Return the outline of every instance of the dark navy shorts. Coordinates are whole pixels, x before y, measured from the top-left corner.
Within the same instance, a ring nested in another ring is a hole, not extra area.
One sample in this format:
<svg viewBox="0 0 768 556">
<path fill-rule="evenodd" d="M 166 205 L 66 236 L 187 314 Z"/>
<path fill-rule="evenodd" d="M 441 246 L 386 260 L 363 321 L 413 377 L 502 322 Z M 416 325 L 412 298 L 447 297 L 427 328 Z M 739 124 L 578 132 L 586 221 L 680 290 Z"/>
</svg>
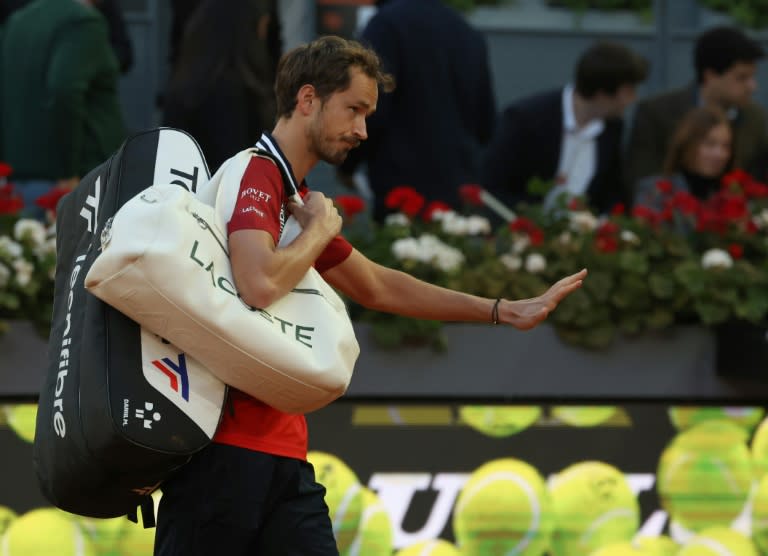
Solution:
<svg viewBox="0 0 768 556">
<path fill-rule="evenodd" d="M 338 552 L 333 534 L 328 508 L 324 500 L 325 488 L 316 482 L 313 467 L 306 461 L 272 455 L 231 446 L 213 443 L 197 454 L 171 478 L 163 483 L 154 550 L 155 556 L 243 556 L 247 555 L 282 556 L 338 556 Z"/>
</svg>

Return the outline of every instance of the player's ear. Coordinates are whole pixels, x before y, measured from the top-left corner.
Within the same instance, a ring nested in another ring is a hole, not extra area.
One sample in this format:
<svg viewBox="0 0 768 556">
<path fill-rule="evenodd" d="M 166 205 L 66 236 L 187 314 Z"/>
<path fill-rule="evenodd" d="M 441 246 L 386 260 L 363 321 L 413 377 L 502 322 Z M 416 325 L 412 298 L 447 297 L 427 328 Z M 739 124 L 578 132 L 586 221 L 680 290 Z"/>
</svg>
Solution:
<svg viewBox="0 0 768 556">
<path fill-rule="evenodd" d="M 297 108 L 303 115 L 307 115 L 311 114 L 315 107 L 319 105 L 319 101 L 314 86 L 308 84 L 302 86 L 297 93 Z"/>
</svg>

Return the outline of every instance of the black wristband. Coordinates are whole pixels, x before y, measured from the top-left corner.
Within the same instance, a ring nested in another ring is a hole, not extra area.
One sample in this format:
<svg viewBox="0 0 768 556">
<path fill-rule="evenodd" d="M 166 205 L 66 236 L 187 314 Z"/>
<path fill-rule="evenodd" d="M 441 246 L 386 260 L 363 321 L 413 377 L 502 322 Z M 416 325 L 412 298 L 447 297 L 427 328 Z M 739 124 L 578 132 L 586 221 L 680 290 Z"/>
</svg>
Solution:
<svg viewBox="0 0 768 556">
<path fill-rule="evenodd" d="M 499 298 L 497 298 L 492 308 L 491 316 L 491 320 L 494 325 L 500 324 L 499 323 L 499 305 L 502 299 L 500 296 Z"/>
</svg>

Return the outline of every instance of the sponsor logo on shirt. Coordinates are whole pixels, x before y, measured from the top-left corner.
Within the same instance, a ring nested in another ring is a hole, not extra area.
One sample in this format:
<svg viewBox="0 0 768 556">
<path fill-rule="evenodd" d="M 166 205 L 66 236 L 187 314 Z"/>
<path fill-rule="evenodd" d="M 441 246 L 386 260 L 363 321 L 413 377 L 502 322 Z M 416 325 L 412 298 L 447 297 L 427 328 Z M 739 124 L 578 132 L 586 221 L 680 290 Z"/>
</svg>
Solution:
<svg viewBox="0 0 768 556">
<path fill-rule="evenodd" d="M 250 205 L 252 206 L 247 206 L 241 209 L 240 212 L 241 214 L 254 213 L 255 213 L 262 218 L 266 217 L 265 216 L 264 212 L 260 210 L 254 206 Z"/>
<path fill-rule="evenodd" d="M 241 190 L 241 199 L 245 198 L 249 198 L 257 202 L 269 202 L 272 196 L 262 191 L 262 190 L 251 187 Z"/>
</svg>

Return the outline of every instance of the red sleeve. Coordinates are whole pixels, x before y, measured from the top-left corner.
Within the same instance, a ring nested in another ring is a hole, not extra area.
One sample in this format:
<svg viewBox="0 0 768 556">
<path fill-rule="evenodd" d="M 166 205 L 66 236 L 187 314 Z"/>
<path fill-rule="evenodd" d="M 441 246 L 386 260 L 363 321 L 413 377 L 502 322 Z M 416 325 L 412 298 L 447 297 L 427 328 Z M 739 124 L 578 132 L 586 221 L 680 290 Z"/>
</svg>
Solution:
<svg viewBox="0 0 768 556">
<path fill-rule="evenodd" d="M 254 156 L 249 163 L 241 181 L 239 193 L 232 216 L 227 226 L 228 235 L 243 229 L 264 230 L 271 234 L 276 244 L 279 240 L 284 191 L 280 172 L 272 162 L 262 157 Z"/>
<path fill-rule="evenodd" d="M 339 235 L 334 238 L 326 247 L 316 261 L 314 266 L 317 271 L 322 273 L 336 266 L 341 263 L 351 254 L 353 247 L 346 239 Z"/>
</svg>

